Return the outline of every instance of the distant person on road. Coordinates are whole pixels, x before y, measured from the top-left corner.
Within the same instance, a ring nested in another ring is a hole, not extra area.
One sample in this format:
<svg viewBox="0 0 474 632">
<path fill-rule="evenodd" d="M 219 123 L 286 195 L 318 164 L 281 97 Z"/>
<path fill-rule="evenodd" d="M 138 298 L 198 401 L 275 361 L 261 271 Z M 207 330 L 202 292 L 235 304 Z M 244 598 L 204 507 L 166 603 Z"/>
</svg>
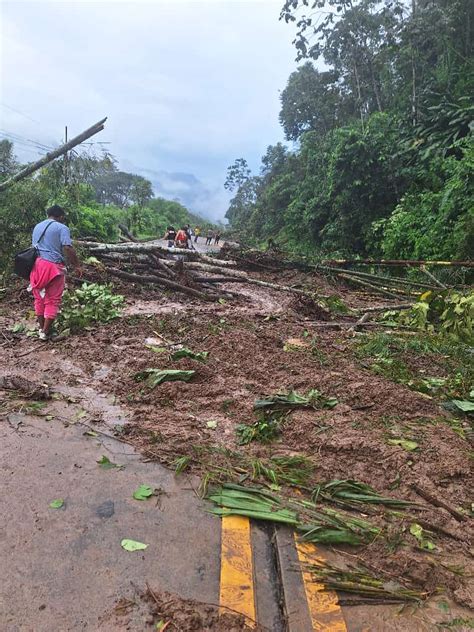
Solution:
<svg viewBox="0 0 474 632">
<path fill-rule="evenodd" d="M 168 247 L 170 248 L 174 247 L 175 243 L 176 235 L 176 231 L 174 227 L 170 225 L 168 227 L 164 237 L 164 239 L 168 240 Z"/>
<path fill-rule="evenodd" d="M 57 204 L 47 209 L 47 219 L 39 223 L 34 227 L 32 235 L 32 245 L 37 247 L 39 255 L 36 260 L 30 275 L 30 286 L 34 299 L 34 306 L 39 328 L 39 337 L 43 342 L 51 339 L 52 325 L 58 314 L 65 286 L 65 275 L 66 271 L 65 262 L 74 267 L 77 275 L 82 276 L 80 264 L 76 252 L 73 247 L 69 228 L 65 224 L 65 210 Z"/>
<path fill-rule="evenodd" d="M 194 232 L 195 237 L 194 238 L 194 242 L 197 243 L 198 241 L 198 239 L 201 233 L 201 230 L 199 226 L 196 226 Z"/>
<path fill-rule="evenodd" d="M 190 249 L 194 249 L 193 243 L 192 238 L 193 240 L 193 232 L 189 224 L 188 223 L 185 227 L 186 232 L 188 240 L 187 247 Z"/>
<path fill-rule="evenodd" d="M 207 245 L 211 245 L 212 240 L 214 237 L 214 233 L 212 229 L 208 229 L 207 233 L 206 244 Z"/>
<path fill-rule="evenodd" d="M 188 239 L 189 239 L 186 226 L 183 226 L 177 233 L 175 239 L 175 245 L 177 248 L 186 249 L 188 248 Z"/>
<path fill-rule="evenodd" d="M 214 244 L 217 245 L 218 245 L 220 240 L 221 234 L 219 231 L 216 231 L 215 234 Z"/>
</svg>

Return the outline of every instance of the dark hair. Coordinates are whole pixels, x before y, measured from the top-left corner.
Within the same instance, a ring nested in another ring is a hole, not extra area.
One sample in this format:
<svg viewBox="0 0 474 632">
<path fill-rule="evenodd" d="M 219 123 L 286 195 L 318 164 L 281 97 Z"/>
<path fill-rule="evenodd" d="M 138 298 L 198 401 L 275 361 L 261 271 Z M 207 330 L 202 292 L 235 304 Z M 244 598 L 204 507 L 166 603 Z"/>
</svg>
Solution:
<svg viewBox="0 0 474 632">
<path fill-rule="evenodd" d="M 54 218 L 64 217 L 66 214 L 65 209 L 58 205 L 53 205 L 47 209 L 47 216 L 50 217 L 56 217 Z"/>
</svg>

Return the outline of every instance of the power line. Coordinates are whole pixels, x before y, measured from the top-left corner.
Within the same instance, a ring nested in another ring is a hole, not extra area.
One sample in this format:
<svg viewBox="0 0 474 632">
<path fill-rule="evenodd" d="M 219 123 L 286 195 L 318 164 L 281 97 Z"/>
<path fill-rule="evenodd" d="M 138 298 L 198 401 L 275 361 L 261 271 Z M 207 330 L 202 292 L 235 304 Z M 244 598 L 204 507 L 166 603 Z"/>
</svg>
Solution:
<svg viewBox="0 0 474 632">
<path fill-rule="evenodd" d="M 22 116 L 31 121 L 41 125 L 41 123 L 35 119 L 12 107 L 8 105 L 3 102 L 0 102 L 1 105 L 6 108 Z"/>
<path fill-rule="evenodd" d="M 19 114 L 25 118 L 41 126 L 43 125 L 42 123 L 33 118 L 17 109 L 10 106 L 3 102 L 0 102 L 0 105 L 18 114 Z"/>
<path fill-rule="evenodd" d="M 2 129 L 0 129 L 1 133 L 6 136 L 17 142 L 21 142 L 28 143 L 32 144 L 42 149 L 49 150 L 53 149 L 53 147 L 45 144 L 40 141 L 34 139 L 30 139 L 15 133 Z"/>
<path fill-rule="evenodd" d="M 35 143 L 27 142 L 22 140 L 16 139 L 12 139 L 1 132 L 0 131 L 0 135 L 4 137 L 5 140 L 9 140 L 11 142 L 15 145 L 22 148 L 33 148 L 41 152 L 48 151 L 50 151 L 41 146 L 36 145 Z"/>
</svg>

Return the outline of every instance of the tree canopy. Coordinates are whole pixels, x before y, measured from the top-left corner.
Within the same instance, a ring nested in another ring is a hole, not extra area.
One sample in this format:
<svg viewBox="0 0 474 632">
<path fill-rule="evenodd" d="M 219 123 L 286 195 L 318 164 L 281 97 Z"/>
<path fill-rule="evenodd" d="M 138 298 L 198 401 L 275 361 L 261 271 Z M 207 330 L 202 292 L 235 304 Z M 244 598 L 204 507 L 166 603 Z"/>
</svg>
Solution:
<svg viewBox="0 0 474 632">
<path fill-rule="evenodd" d="M 252 175 L 244 158 L 239 158 L 231 169 L 233 197 L 227 215 L 232 226 L 247 240 L 258 242 L 273 237 L 295 249 L 310 252 L 370 254 L 410 257 L 423 256 L 464 257 L 472 255 L 474 214 L 472 178 L 474 115 L 474 61 L 473 56 L 474 4 L 468 0 L 411 0 L 410 4 L 396 0 L 286 0 L 280 18 L 296 24 L 298 30 L 294 41 L 298 60 L 304 62 L 290 76 L 281 96 L 280 122 L 287 140 L 297 142 L 293 151 L 280 144 L 269 148 L 263 157 L 260 173 Z M 324 63 L 324 71 L 313 66 L 316 61 Z"/>
</svg>

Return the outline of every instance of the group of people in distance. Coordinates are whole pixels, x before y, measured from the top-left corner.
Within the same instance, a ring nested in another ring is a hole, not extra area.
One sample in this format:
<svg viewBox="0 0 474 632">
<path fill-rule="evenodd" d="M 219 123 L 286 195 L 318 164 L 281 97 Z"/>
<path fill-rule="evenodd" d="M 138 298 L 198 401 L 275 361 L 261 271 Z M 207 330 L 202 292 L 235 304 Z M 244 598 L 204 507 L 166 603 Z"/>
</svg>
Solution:
<svg viewBox="0 0 474 632">
<path fill-rule="evenodd" d="M 193 240 L 196 244 L 201 234 L 201 228 L 197 225 L 193 230 L 189 224 L 183 226 L 180 230 L 176 231 L 174 227 L 169 225 L 164 236 L 168 243 L 169 248 L 175 247 L 185 249 L 194 249 Z M 208 229 L 206 239 L 206 245 L 211 245 L 214 239 L 214 245 L 218 245 L 220 240 L 221 235 L 219 231 Z"/>
</svg>

